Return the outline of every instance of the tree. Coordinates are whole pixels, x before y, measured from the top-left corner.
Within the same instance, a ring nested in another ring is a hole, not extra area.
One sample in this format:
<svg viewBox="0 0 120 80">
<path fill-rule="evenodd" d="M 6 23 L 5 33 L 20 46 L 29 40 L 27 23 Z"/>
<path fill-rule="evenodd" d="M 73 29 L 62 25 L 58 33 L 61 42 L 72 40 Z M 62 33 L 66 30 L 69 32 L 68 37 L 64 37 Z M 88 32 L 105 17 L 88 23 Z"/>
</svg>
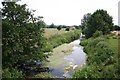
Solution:
<svg viewBox="0 0 120 80">
<path fill-rule="evenodd" d="M 65 30 L 65 31 L 69 31 L 70 29 L 68 26 Z"/>
<path fill-rule="evenodd" d="M 113 22 L 112 17 L 106 12 L 108 11 L 102 10 L 98 10 L 96 11 L 92 14 L 90 18 L 87 22 L 86 25 L 87 23 L 87 25 L 84 30 L 84 31 L 86 38 L 89 38 L 93 36 L 93 34 L 97 31 L 95 30 L 102 31 L 103 35 L 106 34 L 111 33 L 109 32 L 113 30 Z"/>
<path fill-rule="evenodd" d="M 56 28 L 59 30 L 61 30 L 62 27 L 60 25 Z"/>
<path fill-rule="evenodd" d="M 30 9 L 26 9 L 26 5 L 21 5 L 17 4 L 14 2 L 2 2 L 3 7 L 2 10 L 2 16 L 3 14 L 2 21 L 2 30 L 3 28 L 2 37 L 2 43 L 3 41 L 2 49 L 2 53 L 3 59 L 2 57 L 3 65 L 3 69 L 9 67 L 17 67 L 17 62 L 20 60 L 27 61 L 31 59 L 32 60 L 40 60 L 42 61 L 46 59 L 47 57 L 44 53 L 43 55 L 42 48 L 43 48 L 45 43 L 44 40 L 43 33 L 43 29 L 42 29 L 45 25 L 43 21 L 41 21 L 41 17 L 35 18 L 34 17 L 31 11 L 28 10 Z"/>
<path fill-rule="evenodd" d="M 56 27 L 53 23 L 48 27 L 51 28 L 56 28 Z"/>
<path fill-rule="evenodd" d="M 84 15 L 82 20 L 81 21 L 81 26 L 82 30 L 86 28 L 84 27 L 86 27 L 89 20 L 91 16 L 91 13 L 88 13 Z"/>
<path fill-rule="evenodd" d="M 120 27 L 117 25 L 112 26 L 114 27 L 114 30 L 120 30 Z"/>
<path fill-rule="evenodd" d="M 81 28 L 81 25 L 73 25 L 74 28 L 79 29 Z"/>
</svg>

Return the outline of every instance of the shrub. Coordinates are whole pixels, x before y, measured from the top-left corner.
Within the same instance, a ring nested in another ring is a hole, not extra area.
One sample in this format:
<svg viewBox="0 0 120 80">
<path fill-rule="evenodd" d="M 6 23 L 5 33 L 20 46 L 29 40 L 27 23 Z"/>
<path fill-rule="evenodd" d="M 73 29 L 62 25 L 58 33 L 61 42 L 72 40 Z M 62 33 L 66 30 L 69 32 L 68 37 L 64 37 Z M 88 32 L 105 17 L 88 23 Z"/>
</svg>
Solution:
<svg viewBox="0 0 120 80">
<path fill-rule="evenodd" d="M 70 30 L 68 26 L 65 30 L 65 31 L 69 31 Z"/>
<path fill-rule="evenodd" d="M 14 2 L 10 3 L 6 2 L 3 2 L 3 6 L 2 13 L 4 13 L 3 17 L 2 18 L 3 33 L 2 36 L 2 59 L 4 62 L 2 63 L 2 67 L 5 68 L 11 67 L 15 67 L 17 66 L 17 62 L 22 59 L 22 60 L 27 61 L 30 59 L 41 59 L 44 58 L 45 60 L 43 52 L 41 52 L 45 42 L 44 41 L 43 32 L 44 32 L 43 28 L 45 25 L 43 21 L 39 19 L 41 18 L 40 17 L 36 18 L 32 21 L 34 22 L 27 23 L 32 20 L 30 20 L 31 16 L 34 18 L 33 13 L 27 9 L 25 3 L 24 5 L 20 5 Z M 37 56 L 35 55 L 40 55 L 42 56 Z M 14 17 L 14 19 L 12 18 L 9 17 Z M 14 9 L 16 11 L 13 11 Z M 11 10 L 12 8 L 13 10 Z M 11 14 L 12 12 L 12 16 Z M 17 16 L 15 17 L 13 16 Z"/>
<path fill-rule="evenodd" d="M 18 71 L 17 69 L 11 68 L 5 68 L 7 69 L 3 69 L 2 76 L 4 78 L 23 78 L 22 71 Z"/>
<path fill-rule="evenodd" d="M 42 47 L 42 52 L 48 52 L 52 51 L 53 47 L 50 43 L 47 42 L 46 45 L 44 45 L 43 49 Z"/>
<path fill-rule="evenodd" d="M 63 27 L 59 26 L 58 25 L 57 30 L 61 30 L 62 28 Z"/>
<path fill-rule="evenodd" d="M 110 35 L 104 35 L 105 40 L 106 39 L 110 39 Z"/>
<path fill-rule="evenodd" d="M 88 40 L 81 41 L 80 45 L 82 46 L 86 46 L 90 41 L 90 39 Z"/>
<path fill-rule="evenodd" d="M 73 79 L 76 78 L 117 78 L 119 73 L 118 70 L 118 65 L 115 64 L 117 64 L 116 61 L 113 56 L 114 56 L 114 53 L 112 49 L 106 39 L 105 36 L 100 36 L 102 37 L 93 38 L 87 39 L 89 40 L 82 41 L 82 43 L 84 46 L 84 51 L 88 54 L 87 57 L 87 66 L 81 70 L 77 72 L 73 75 Z"/>
<path fill-rule="evenodd" d="M 112 51 L 112 49 L 107 42 L 103 41 L 99 42 L 96 46 L 96 53 L 94 58 L 95 58 L 97 64 L 101 64 L 102 63 L 107 64 L 112 62 L 113 61 L 113 57 L 111 56 L 115 53 Z"/>
<path fill-rule="evenodd" d="M 93 34 L 93 38 L 95 38 L 101 36 L 103 34 L 102 31 L 98 31 L 98 30 Z"/>
<path fill-rule="evenodd" d="M 91 66 L 86 67 L 81 70 L 80 70 L 73 75 L 73 80 L 76 78 L 76 79 L 81 78 L 100 78 L 100 74 L 99 74 L 98 70 L 101 70 L 101 67 L 97 66 L 89 65 Z"/>
</svg>

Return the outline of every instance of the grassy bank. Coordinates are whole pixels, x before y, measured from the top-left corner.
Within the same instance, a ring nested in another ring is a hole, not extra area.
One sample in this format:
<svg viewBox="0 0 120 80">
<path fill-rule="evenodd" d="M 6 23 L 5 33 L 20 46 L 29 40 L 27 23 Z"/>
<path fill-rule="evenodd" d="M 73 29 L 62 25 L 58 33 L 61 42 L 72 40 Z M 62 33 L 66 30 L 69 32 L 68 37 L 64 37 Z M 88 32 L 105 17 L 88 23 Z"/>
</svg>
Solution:
<svg viewBox="0 0 120 80">
<path fill-rule="evenodd" d="M 80 30 L 73 30 L 75 31 L 70 31 L 63 33 L 65 34 L 61 33 L 61 35 L 59 32 L 59 35 L 55 35 L 53 36 L 54 35 L 50 36 L 52 37 L 46 38 L 46 44 L 43 49 L 44 52 L 49 52 L 53 50 L 53 48 L 54 48 L 64 43 L 68 43 L 73 41 L 74 40 L 78 39 L 80 36 Z M 51 32 L 54 33 L 54 32 L 55 31 Z"/>
<path fill-rule="evenodd" d="M 49 62 L 46 62 L 46 64 L 44 66 L 55 68 L 58 67 L 62 67 L 67 66 L 65 67 L 69 66 L 69 62 L 64 59 L 65 56 L 69 54 L 71 54 L 73 45 L 67 44 L 68 43 L 69 43 L 79 38 L 80 36 L 80 30 L 74 30 L 70 31 L 66 31 L 68 32 L 63 31 L 66 33 L 62 33 L 58 31 L 59 34 L 56 35 L 56 33 L 55 35 L 53 31 L 50 35 L 52 35 L 48 38 L 46 40 L 47 44 L 46 42 L 47 45 L 46 45 L 44 50 L 46 54 L 50 53 L 50 55 L 48 59 Z M 37 78 L 52 78 L 55 76 L 52 76 L 48 73 L 40 73 L 34 76 Z"/>
<path fill-rule="evenodd" d="M 82 78 L 118 78 L 118 62 L 117 64 L 118 58 L 118 40 L 116 39 L 114 39 L 110 36 L 102 36 L 95 38 L 91 38 L 81 42 L 81 45 L 84 46 L 84 50 L 87 54 L 88 55 L 87 62 L 87 66 L 84 68 L 78 71 L 74 74 L 73 79 Z"/>
</svg>

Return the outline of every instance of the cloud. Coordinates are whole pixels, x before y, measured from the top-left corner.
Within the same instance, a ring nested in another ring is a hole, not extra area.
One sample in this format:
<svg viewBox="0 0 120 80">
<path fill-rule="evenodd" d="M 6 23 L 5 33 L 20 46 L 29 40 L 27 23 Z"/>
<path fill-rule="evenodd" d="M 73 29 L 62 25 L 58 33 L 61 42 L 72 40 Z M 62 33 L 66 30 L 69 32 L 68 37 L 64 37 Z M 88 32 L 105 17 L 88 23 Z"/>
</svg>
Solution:
<svg viewBox="0 0 120 80">
<path fill-rule="evenodd" d="M 82 19 L 84 14 L 91 13 L 92 13 L 98 9 L 102 9 L 107 10 L 107 11 L 113 18 L 115 24 L 118 24 L 118 19 L 117 21 L 118 17 L 118 1 L 120 0 L 91 0 L 93 1 L 89 0 L 21 0 L 19 3 L 21 4 L 26 3 L 30 9 L 32 9 L 36 10 L 36 11 L 35 15 L 38 16 L 43 16 L 44 18 L 44 22 L 45 20 L 46 24 L 49 24 L 53 23 L 57 25 L 59 24 L 68 25 L 80 25 L 81 23 L 81 19 Z"/>
</svg>

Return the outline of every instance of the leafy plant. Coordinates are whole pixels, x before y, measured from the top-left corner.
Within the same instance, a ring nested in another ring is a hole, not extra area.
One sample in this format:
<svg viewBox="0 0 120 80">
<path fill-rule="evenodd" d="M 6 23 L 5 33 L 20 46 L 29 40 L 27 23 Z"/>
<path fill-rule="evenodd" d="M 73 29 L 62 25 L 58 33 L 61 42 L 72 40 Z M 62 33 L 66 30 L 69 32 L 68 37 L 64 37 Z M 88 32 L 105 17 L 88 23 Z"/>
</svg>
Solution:
<svg viewBox="0 0 120 80">
<path fill-rule="evenodd" d="M 17 70 L 18 69 L 12 68 L 5 68 L 7 69 L 3 69 L 2 76 L 2 78 L 23 78 L 23 76 L 22 72 Z"/>
<path fill-rule="evenodd" d="M 94 38 L 98 37 L 102 35 L 102 31 L 98 31 L 98 30 L 93 34 L 93 38 Z"/>
<path fill-rule="evenodd" d="M 84 47 L 84 50 L 87 54 L 87 66 L 80 70 L 76 72 L 73 76 L 73 80 L 76 79 L 74 80 L 81 78 L 118 78 L 118 73 L 119 75 L 118 68 L 117 64 L 118 64 L 114 56 L 115 52 L 113 52 L 113 50 L 107 40 L 108 39 L 104 37 L 106 36 L 102 36 L 100 37 L 94 38 L 90 38 L 87 40 L 81 42 L 81 43 Z"/>
</svg>

